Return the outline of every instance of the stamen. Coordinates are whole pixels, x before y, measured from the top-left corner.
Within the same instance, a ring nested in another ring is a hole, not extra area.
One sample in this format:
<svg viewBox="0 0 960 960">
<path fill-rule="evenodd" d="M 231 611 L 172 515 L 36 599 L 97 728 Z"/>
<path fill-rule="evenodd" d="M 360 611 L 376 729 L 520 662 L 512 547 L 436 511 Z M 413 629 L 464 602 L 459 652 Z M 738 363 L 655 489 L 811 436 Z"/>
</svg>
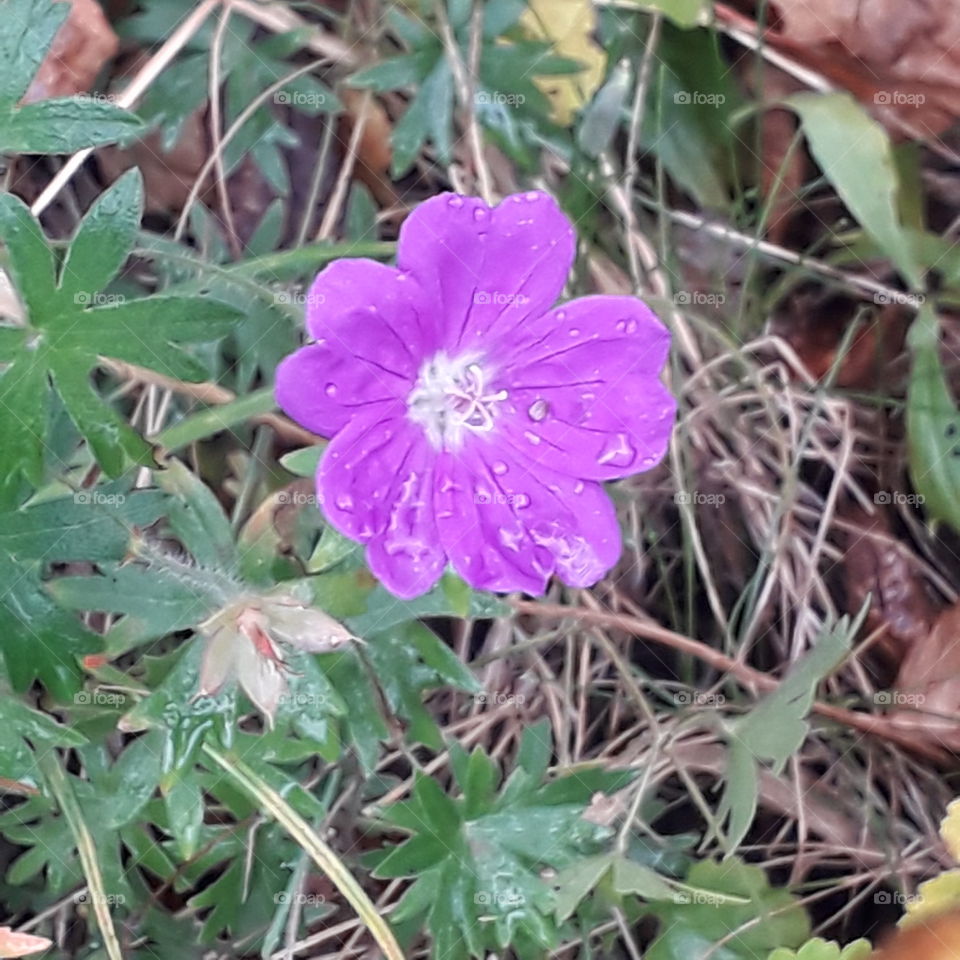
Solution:
<svg viewBox="0 0 960 960">
<path fill-rule="evenodd" d="M 487 393 L 488 373 L 474 356 L 466 356 L 452 360 L 442 352 L 423 365 L 416 384 L 408 398 L 408 412 L 411 419 L 423 426 L 430 441 L 438 449 L 458 449 L 463 443 L 465 430 L 488 432 L 494 428 L 495 404 L 507 399 L 508 391 L 504 389 Z"/>
</svg>

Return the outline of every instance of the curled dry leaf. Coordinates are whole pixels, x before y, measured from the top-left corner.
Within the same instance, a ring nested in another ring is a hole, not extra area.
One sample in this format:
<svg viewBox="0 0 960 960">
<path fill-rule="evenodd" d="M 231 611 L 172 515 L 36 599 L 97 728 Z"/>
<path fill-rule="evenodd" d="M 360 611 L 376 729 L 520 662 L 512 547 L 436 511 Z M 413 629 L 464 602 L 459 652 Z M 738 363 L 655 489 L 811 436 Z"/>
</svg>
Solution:
<svg viewBox="0 0 960 960">
<path fill-rule="evenodd" d="M 847 612 L 854 616 L 870 596 L 870 605 L 864 627 L 866 635 L 885 627 L 879 642 L 894 662 L 900 662 L 915 645 L 923 643 L 929 636 L 936 613 L 917 566 L 908 549 L 894 538 L 887 514 L 880 507 L 872 515 L 855 503 L 849 502 L 840 507 L 839 516 L 848 528 L 845 540 L 844 570 Z"/>
<path fill-rule="evenodd" d="M 902 663 L 895 684 L 898 708 L 889 715 L 896 725 L 926 735 L 955 750 L 960 749 L 960 649 L 960 604 L 956 604 L 941 612 L 927 636 L 913 644 Z"/>
<path fill-rule="evenodd" d="M 780 21 L 776 29 L 768 32 L 766 41 L 856 95 L 890 130 L 907 137 L 939 135 L 960 116 L 960 6 L 954 3 L 938 3 L 922 0 L 775 0 L 774 7 Z"/>
<path fill-rule="evenodd" d="M 9 926 L 1 926 L 0 931 L 0 958 L 18 958 L 37 953 L 50 948 L 53 944 L 49 939 L 13 931 Z"/>
<path fill-rule="evenodd" d="M 27 103 L 51 98 L 70 96 L 89 91 L 104 64 L 117 53 L 119 41 L 96 0 L 70 0 L 71 9 L 40 66 L 23 99 Z"/>
</svg>

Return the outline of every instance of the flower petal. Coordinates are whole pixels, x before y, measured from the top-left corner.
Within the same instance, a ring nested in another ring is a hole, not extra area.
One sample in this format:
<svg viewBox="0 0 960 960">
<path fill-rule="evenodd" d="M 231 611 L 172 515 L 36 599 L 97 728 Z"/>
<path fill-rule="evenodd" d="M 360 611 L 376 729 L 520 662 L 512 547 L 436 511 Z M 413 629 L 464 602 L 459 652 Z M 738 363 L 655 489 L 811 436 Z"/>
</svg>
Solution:
<svg viewBox="0 0 960 960">
<path fill-rule="evenodd" d="M 330 342 L 306 346 L 285 358 L 277 368 L 275 390 L 277 405 L 293 419 L 318 435 L 329 437 L 341 429 L 356 414 L 366 412 L 375 417 L 371 408 L 404 398 L 412 388 L 409 380 L 363 357 L 350 353 Z"/>
<path fill-rule="evenodd" d="M 571 225 L 550 195 L 535 191 L 511 196 L 491 210 L 481 199 L 441 193 L 422 204 L 406 219 L 400 234 L 398 265 L 412 274 L 435 307 L 437 328 L 446 331 L 441 344 L 449 351 L 477 346 L 489 350 L 491 339 L 510 338 L 515 325 L 545 312 L 558 298 L 572 263 L 575 243 Z"/>
<path fill-rule="evenodd" d="M 622 545 L 614 507 L 599 484 L 577 480 L 536 465 L 531 471 L 513 451 L 491 444 L 472 443 L 454 455 L 443 454 L 438 461 L 437 522 L 445 550 L 458 573 L 475 588 L 503 592 L 519 590 L 536 594 L 543 593 L 549 577 L 555 570 L 565 582 L 578 587 L 594 584 L 616 563 Z"/>
<path fill-rule="evenodd" d="M 349 356 L 355 356 L 384 369 L 412 379 L 419 370 L 424 354 L 436 349 L 436 333 L 427 326 L 429 315 L 424 296 L 416 281 L 404 272 L 368 259 L 355 258 L 335 261 L 318 274 L 308 294 L 306 324 L 310 335 L 319 342 L 328 342 Z"/>
<path fill-rule="evenodd" d="M 598 296 L 572 301 L 517 332 L 516 360 L 497 375 L 497 384 L 507 387 L 509 397 L 499 406 L 497 426 L 522 455 L 574 478 L 611 479 L 650 469 L 663 458 L 671 433 L 677 404 L 658 377 L 669 350 L 669 333 L 646 306 L 634 298 Z"/>
<path fill-rule="evenodd" d="M 330 442 L 319 464 L 317 479 L 318 494 L 328 520 L 339 532 L 368 546 L 367 556 L 370 569 L 394 595 L 406 599 L 430 590 L 442 574 L 446 560 L 434 520 L 431 501 L 436 457 L 421 431 L 405 419 L 403 405 L 395 404 L 383 420 L 359 414 Z"/>
</svg>

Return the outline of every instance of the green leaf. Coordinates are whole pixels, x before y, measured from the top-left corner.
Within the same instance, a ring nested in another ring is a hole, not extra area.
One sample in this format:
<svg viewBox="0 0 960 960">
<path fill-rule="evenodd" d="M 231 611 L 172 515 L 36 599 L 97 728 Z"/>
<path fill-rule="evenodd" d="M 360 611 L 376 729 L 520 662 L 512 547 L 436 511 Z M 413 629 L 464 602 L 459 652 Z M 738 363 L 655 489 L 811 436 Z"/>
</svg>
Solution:
<svg viewBox="0 0 960 960">
<path fill-rule="evenodd" d="M 710 0 L 644 0 L 644 7 L 658 10 L 678 27 L 687 28 L 706 25 L 710 17 L 711 5 Z"/>
<path fill-rule="evenodd" d="M 827 941 L 821 938 L 814 938 L 806 943 L 798 950 L 792 950 L 785 948 L 778 948 L 771 953 L 767 960 L 865 960 L 872 954 L 872 946 L 869 941 L 862 939 L 853 942 L 842 948 L 834 941 Z"/>
<path fill-rule="evenodd" d="M 70 416 L 108 475 L 117 476 L 131 463 L 150 463 L 150 447 L 98 395 L 89 376 L 105 355 L 178 376 L 189 374 L 203 376 L 202 365 L 185 363 L 178 343 L 208 342 L 228 331 L 238 314 L 232 308 L 205 297 L 151 297 L 127 302 L 123 296 L 104 296 L 96 291 L 103 278 L 113 274 L 124 258 L 141 203 L 140 188 L 135 176 L 126 176 L 98 202 L 83 223 L 67 256 L 68 274 L 58 289 L 53 276 L 53 256 L 36 221 L 22 202 L 10 194 L 0 196 L 0 239 L 7 245 L 13 280 L 27 310 L 27 331 L 20 350 L 7 357 L 9 365 L 0 379 L 0 398 L 11 400 L 0 406 L 0 433 L 21 441 L 12 450 L 8 443 L 0 459 L 4 475 L 22 474 L 35 481 L 42 463 L 43 433 L 36 411 L 46 411 L 50 377 Z M 105 251 L 100 261 L 95 254 L 99 247 Z M 92 277 L 80 272 L 80 268 L 93 271 Z"/>
<path fill-rule="evenodd" d="M 442 57 L 442 50 L 438 44 L 426 49 L 382 61 L 351 76 L 348 83 L 352 86 L 370 89 L 376 92 L 383 92 L 405 87 L 419 86 Z"/>
<path fill-rule="evenodd" d="M 910 475 L 929 519 L 947 522 L 956 530 L 960 530 L 960 415 L 951 393 L 939 354 L 939 322 L 933 306 L 925 303 L 913 322 L 908 337 L 912 360 L 907 402 L 907 438 Z"/>
<path fill-rule="evenodd" d="M 787 891 L 772 889 L 760 868 L 732 859 L 721 862 L 702 861 L 692 867 L 681 890 L 674 894 L 671 902 L 651 902 L 650 909 L 661 921 L 661 933 L 643 956 L 646 960 L 754 960 L 779 947 L 797 948 L 809 938 L 810 922 L 804 909 Z"/>
<path fill-rule="evenodd" d="M 204 805 L 202 792 L 195 768 L 174 771 L 164 784 L 163 792 L 169 827 L 176 840 L 179 854 L 183 860 L 191 860 L 197 848 L 204 817 Z"/>
<path fill-rule="evenodd" d="M 60 98 L 19 105 L 56 34 L 69 12 L 69 7 L 47 0 L 2 0 L 0 8 L 0 153 L 68 153 L 85 147 L 114 142 L 143 128 L 137 117 L 109 103 L 83 98 Z"/>
<path fill-rule="evenodd" d="M 847 93 L 800 93 L 789 98 L 787 102 L 799 114 L 813 157 L 854 217 L 883 250 L 914 289 L 922 287 L 923 279 L 907 237 L 899 218 L 899 182 L 889 137 L 882 127 Z"/>
<path fill-rule="evenodd" d="M 36 786 L 41 778 L 36 765 L 35 750 L 46 750 L 56 746 L 79 746 L 86 742 L 86 738 L 76 731 L 60 725 L 46 715 L 31 709 L 9 694 L 5 694 L 0 697 L 0 769 L 3 777 Z"/>
<path fill-rule="evenodd" d="M 615 859 L 615 855 L 611 853 L 603 853 L 577 861 L 558 873 L 553 882 L 555 894 L 555 915 L 558 923 L 564 923 L 575 911 L 579 905 L 609 871 Z"/>
<path fill-rule="evenodd" d="M 558 944 L 558 892 L 543 877 L 544 870 L 582 869 L 610 834 L 609 829 L 583 819 L 590 792 L 578 803 L 552 803 L 538 778 L 525 795 L 510 794 L 508 784 L 496 798 L 492 795 L 496 774 L 492 761 L 477 750 L 464 765 L 462 756 L 457 762 L 465 792 L 464 799 L 452 799 L 429 777 L 418 775 L 410 801 L 386 808 L 384 821 L 413 834 L 406 842 L 374 857 L 377 877 L 413 876 L 417 878 L 400 903 L 395 920 L 406 922 L 423 916 L 433 939 L 431 956 L 485 956 L 487 951 L 502 951 L 511 946 L 537 947 L 535 954 L 523 949 L 520 954 L 536 956 Z"/>
<path fill-rule="evenodd" d="M 127 172 L 97 199 L 81 222 L 70 247 L 61 271 L 61 289 L 71 294 L 86 293 L 91 296 L 110 283 L 122 267 L 135 243 L 143 208 L 143 181 L 139 171 L 135 168 Z"/>
</svg>

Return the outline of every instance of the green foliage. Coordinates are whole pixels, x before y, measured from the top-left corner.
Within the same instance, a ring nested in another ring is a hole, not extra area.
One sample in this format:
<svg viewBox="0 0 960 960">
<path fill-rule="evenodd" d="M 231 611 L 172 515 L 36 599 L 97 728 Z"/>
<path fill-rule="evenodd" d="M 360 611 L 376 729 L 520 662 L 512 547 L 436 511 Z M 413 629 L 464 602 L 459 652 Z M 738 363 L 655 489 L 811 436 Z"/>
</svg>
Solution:
<svg viewBox="0 0 960 960">
<path fill-rule="evenodd" d="M 138 134 L 143 128 L 138 118 L 107 100 L 85 97 L 55 98 L 24 104 L 19 104 L 55 35 L 68 14 L 69 7 L 51 0 L 3 0 L 0 4 L 0 96 L 0 153 L 68 153 L 84 148 L 111 143 Z"/>
<path fill-rule="evenodd" d="M 869 941 L 861 939 L 853 942 L 841 948 L 836 942 L 815 938 L 806 943 L 798 950 L 792 950 L 785 948 L 778 948 L 770 954 L 768 960 L 864 960 L 872 953 L 872 947 Z"/>
<path fill-rule="evenodd" d="M 151 463 L 150 446 L 109 406 L 101 400 L 90 377 L 101 355 L 141 365 L 179 379 L 200 380 L 207 374 L 202 363 L 183 349 L 182 344 L 211 341 L 226 332 L 235 314 L 227 305 L 204 297 L 157 296 L 134 300 L 101 292 L 122 267 L 132 247 L 142 211 L 142 184 L 138 171 L 130 171 L 98 199 L 82 221 L 59 269 L 36 220 L 21 201 L 9 194 L 0 196 L 0 238 L 7 247 L 10 270 L 26 310 L 26 325 L 0 329 L 3 361 L 8 364 L 0 379 L 0 430 L 9 440 L 0 451 L 0 471 L 8 480 L 22 473 L 34 485 L 43 477 L 45 421 L 53 401 L 51 386 L 106 473 L 117 477 L 129 463 Z"/>
<path fill-rule="evenodd" d="M 391 919 L 398 924 L 423 916 L 433 938 L 432 956 L 439 957 L 458 955 L 483 956 L 489 951 L 512 947 L 521 957 L 535 957 L 558 943 L 555 893 L 540 875 L 544 868 L 558 870 L 597 850 L 611 831 L 583 818 L 586 807 L 596 791 L 612 791 L 624 785 L 631 777 L 595 771 L 591 775 L 572 774 L 544 782 L 551 750 L 546 724 L 539 724 L 526 730 L 517 766 L 498 790 L 500 773 L 492 760 L 479 748 L 469 755 L 456 749 L 454 769 L 461 796 L 449 797 L 435 780 L 419 775 L 410 800 L 385 809 L 383 821 L 412 835 L 406 842 L 372 858 L 377 877 L 416 877 Z"/>
<path fill-rule="evenodd" d="M 929 519 L 948 522 L 955 529 L 960 529 L 960 415 L 946 379 L 939 353 L 939 325 L 936 312 L 932 304 L 925 304 L 913 322 L 909 335 L 912 362 L 907 407 L 907 430 L 910 474 Z"/>
</svg>

